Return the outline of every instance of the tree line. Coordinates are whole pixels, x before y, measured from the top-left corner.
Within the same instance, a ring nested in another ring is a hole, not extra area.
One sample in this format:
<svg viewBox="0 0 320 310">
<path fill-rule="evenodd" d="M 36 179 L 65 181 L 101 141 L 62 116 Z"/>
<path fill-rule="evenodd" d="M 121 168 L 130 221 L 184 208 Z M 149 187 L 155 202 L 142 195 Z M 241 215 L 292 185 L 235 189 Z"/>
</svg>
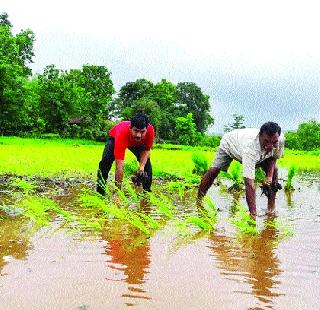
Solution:
<svg viewBox="0 0 320 310">
<path fill-rule="evenodd" d="M 34 55 L 33 48 L 35 36 L 31 29 L 19 31 L 15 36 L 12 31 L 12 26 L 7 13 L 1 13 L 0 19 L 0 135 L 38 136 L 51 135 L 65 137 L 97 139 L 103 139 L 108 135 L 108 131 L 119 119 L 129 119 L 136 111 L 146 112 L 156 129 L 157 142 L 170 142 L 179 144 L 217 146 L 221 137 L 205 135 L 205 131 L 215 122 L 210 113 L 209 96 L 203 93 L 200 87 L 192 82 L 182 82 L 175 84 L 164 79 L 157 83 L 153 83 L 144 78 L 124 84 L 116 94 L 111 77 L 111 73 L 107 67 L 85 64 L 81 69 L 61 70 L 52 64 L 44 68 L 43 73 L 33 76 L 30 67 Z M 305 134 L 289 133 L 289 145 L 294 148 L 300 147 L 305 149 L 314 143 L 300 143 L 305 138 Z M 244 116 L 234 114 L 234 123 L 225 126 L 225 131 L 243 127 Z M 308 124 L 301 127 L 298 132 L 308 127 L 311 131 L 315 128 L 319 134 L 319 123 L 313 121 L 311 130 Z M 319 147 L 319 136 L 316 143 Z"/>
<path fill-rule="evenodd" d="M 80 69 L 73 69 L 66 71 L 59 69 L 54 65 L 47 66 L 41 74 L 33 76 L 30 67 L 34 55 L 33 50 L 34 34 L 30 29 L 22 31 L 15 35 L 12 31 L 12 26 L 7 14 L 0 14 L 0 110 L 1 115 L 0 124 L 0 135 L 22 135 L 29 134 L 38 135 L 47 133 L 56 134 L 65 137 L 96 138 L 107 135 L 109 129 L 116 120 L 130 118 L 135 112 L 140 111 L 146 113 L 155 127 L 158 141 L 170 141 L 176 143 L 192 144 L 205 138 L 205 131 L 214 121 L 210 114 L 209 96 L 203 93 L 200 87 L 192 82 L 181 82 L 176 85 L 164 79 L 157 83 L 153 83 L 145 79 L 139 79 L 133 82 L 129 82 L 122 86 L 116 96 L 110 72 L 107 67 L 86 64 Z"/>
</svg>

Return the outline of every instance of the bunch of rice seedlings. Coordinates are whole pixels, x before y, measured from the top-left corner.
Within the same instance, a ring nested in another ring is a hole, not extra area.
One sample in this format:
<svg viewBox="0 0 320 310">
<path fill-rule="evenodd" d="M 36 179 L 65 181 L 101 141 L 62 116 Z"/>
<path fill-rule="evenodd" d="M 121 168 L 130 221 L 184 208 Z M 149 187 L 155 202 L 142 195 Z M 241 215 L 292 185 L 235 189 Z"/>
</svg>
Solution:
<svg viewBox="0 0 320 310">
<path fill-rule="evenodd" d="M 250 215 L 245 207 L 240 204 L 236 204 L 234 207 L 234 212 L 232 217 L 231 218 L 231 223 L 236 227 L 237 231 L 241 234 L 246 234 L 257 235 L 258 231 L 256 227 L 256 222 Z"/>
<path fill-rule="evenodd" d="M 95 193 L 85 192 L 80 196 L 80 202 L 83 207 L 96 209 L 98 213 L 100 211 L 106 218 L 113 219 L 118 219 L 123 221 L 135 227 L 147 235 L 151 235 L 153 231 L 159 227 L 157 221 L 153 219 L 148 215 L 142 212 L 138 212 L 137 210 L 130 208 L 129 204 L 130 200 L 126 196 L 124 192 L 121 189 L 117 188 L 115 192 L 111 201 L 109 199 L 105 199 Z M 113 201 L 115 200 L 119 201 L 116 203 Z"/>
<path fill-rule="evenodd" d="M 242 171 L 242 166 L 239 162 L 235 161 L 233 161 L 230 166 L 227 172 L 222 171 L 220 174 L 221 176 L 226 178 L 232 181 L 232 183 L 233 183 L 229 189 L 229 191 L 239 191 L 243 190 L 243 179 L 241 171 Z"/>
<path fill-rule="evenodd" d="M 288 173 L 287 180 L 284 186 L 285 191 L 290 192 L 295 190 L 293 184 L 293 179 L 295 175 L 297 170 L 296 166 L 293 165 L 289 167 Z"/>
<path fill-rule="evenodd" d="M 205 195 L 204 200 L 204 204 L 200 207 L 198 207 L 198 216 L 187 216 L 184 220 L 185 226 L 188 226 L 190 224 L 199 228 L 204 231 L 210 232 L 214 230 L 216 227 L 217 219 L 217 215 L 218 213 L 210 197 Z M 180 226 L 183 227 L 183 225 Z"/>
<path fill-rule="evenodd" d="M 192 162 L 194 163 L 194 167 L 192 171 L 192 173 L 200 175 L 203 175 L 208 169 L 208 161 L 206 157 L 200 152 L 193 152 L 192 155 Z"/>
<path fill-rule="evenodd" d="M 258 167 L 255 172 L 255 180 L 257 183 L 261 183 L 266 179 L 266 175 L 264 170 L 260 167 Z"/>
<path fill-rule="evenodd" d="M 20 189 L 27 192 L 31 191 L 37 188 L 37 186 L 33 184 L 32 183 L 20 178 L 16 178 L 11 182 L 11 186 L 15 187 L 16 188 Z"/>
<path fill-rule="evenodd" d="M 172 203 L 170 199 L 166 196 L 164 194 L 160 194 L 159 197 L 152 193 L 149 193 L 148 198 L 151 203 L 151 204 L 155 206 L 158 213 L 162 214 L 169 219 L 172 219 L 173 217 L 173 212 L 176 208 Z"/>
<path fill-rule="evenodd" d="M 139 167 L 138 162 L 136 159 L 133 159 L 129 161 L 124 163 L 124 170 L 123 168 L 124 174 L 125 176 L 129 176 L 133 174 L 137 171 Z"/>
<path fill-rule="evenodd" d="M 20 207 L 24 210 L 23 215 L 31 219 L 41 226 L 48 225 L 50 220 L 50 215 L 49 211 L 53 211 L 57 204 L 55 202 L 48 198 L 39 197 L 25 196 L 19 203 L 19 207 Z"/>
</svg>

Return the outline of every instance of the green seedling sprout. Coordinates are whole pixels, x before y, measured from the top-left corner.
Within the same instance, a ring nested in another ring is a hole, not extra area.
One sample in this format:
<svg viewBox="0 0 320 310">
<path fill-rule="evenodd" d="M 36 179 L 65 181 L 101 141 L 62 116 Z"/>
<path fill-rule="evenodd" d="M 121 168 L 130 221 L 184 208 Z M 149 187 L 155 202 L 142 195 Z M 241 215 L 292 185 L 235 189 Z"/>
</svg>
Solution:
<svg viewBox="0 0 320 310">
<path fill-rule="evenodd" d="M 293 165 L 289 167 L 288 173 L 287 180 L 284 187 L 285 191 L 290 192 L 295 190 L 293 184 L 293 178 L 295 175 L 297 170 L 296 166 Z"/>
<path fill-rule="evenodd" d="M 192 162 L 194 163 L 194 167 L 192 171 L 192 173 L 200 175 L 204 174 L 208 169 L 208 162 L 207 158 L 200 152 L 198 151 L 192 153 Z"/>
<path fill-rule="evenodd" d="M 236 209 L 231 219 L 231 222 L 236 228 L 240 234 L 247 234 L 256 235 L 259 233 L 256 227 L 256 221 L 250 216 L 245 207 L 239 204 L 237 204 L 235 208 Z"/>
<path fill-rule="evenodd" d="M 236 161 L 233 161 L 229 168 L 227 172 L 221 171 L 221 176 L 226 178 L 232 181 L 233 183 L 229 189 L 229 191 L 239 191 L 243 190 L 243 180 L 241 172 L 242 167 L 240 163 Z"/>
<path fill-rule="evenodd" d="M 37 186 L 23 179 L 17 178 L 11 182 L 11 185 L 24 191 L 28 192 L 33 190 L 37 188 Z"/>
</svg>

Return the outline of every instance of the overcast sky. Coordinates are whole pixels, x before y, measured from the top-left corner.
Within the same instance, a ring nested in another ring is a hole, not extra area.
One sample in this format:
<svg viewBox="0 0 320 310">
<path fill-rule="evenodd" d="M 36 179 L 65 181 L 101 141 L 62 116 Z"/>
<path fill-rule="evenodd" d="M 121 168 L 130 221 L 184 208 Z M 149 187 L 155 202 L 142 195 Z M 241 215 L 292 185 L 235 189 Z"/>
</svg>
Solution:
<svg viewBox="0 0 320 310">
<path fill-rule="evenodd" d="M 42 73 L 45 66 L 52 64 L 61 69 L 81 68 L 83 64 L 105 65 L 112 73 L 112 79 L 117 90 L 127 82 L 141 78 L 145 78 L 155 83 L 164 78 L 176 84 L 180 82 L 194 82 L 210 97 L 211 113 L 216 122 L 209 132 L 222 133 L 224 125 L 232 121 L 232 113 L 244 114 L 246 127 L 259 127 L 263 122 L 271 120 L 279 123 L 284 130 L 296 129 L 299 123 L 313 118 L 319 121 L 320 117 L 320 40 L 319 36 L 320 22 L 318 1 L 270 0 L 266 1 L 220 0 L 182 0 L 117 0 L 111 1 L 105 0 L 77 1 L 72 0 L 34 1 L 0 0 L 0 11 L 8 13 L 15 33 L 23 29 L 30 28 L 35 34 L 33 73 Z"/>
</svg>

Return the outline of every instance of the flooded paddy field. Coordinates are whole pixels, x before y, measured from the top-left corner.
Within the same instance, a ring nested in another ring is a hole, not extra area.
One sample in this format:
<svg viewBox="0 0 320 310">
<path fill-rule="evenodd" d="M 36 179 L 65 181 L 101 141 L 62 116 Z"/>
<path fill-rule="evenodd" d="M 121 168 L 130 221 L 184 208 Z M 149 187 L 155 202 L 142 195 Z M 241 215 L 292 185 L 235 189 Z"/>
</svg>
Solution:
<svg viewBox="0 0 320 310">
<path fill-rule="evenodd" d="M 155 196 L 145 197 L 131 193 L 127 208 L 138 213 L 124 213 L 132 219 L 129 223 L 118 209 L 96 209 L 93 205 L 115 203 L 95 196 L 93 182 L 89 180 L 56 180 L 41 178 L 18 178 L 12 175 L 1 176 L 0 199 L 0 285 L 1 309 L 236 309 L 317 309 L 320 302 L 320 192 L 319 174 L 308 172 L 295 178 L 295 191 L 287 195 L 282 189 L 277 196 L 275 214 L 267 215 L 267 200 L 257 189 L 257 212 L 256 233 L 243 233 L 235 223 L 234 206 L 240 203 L 246 207 L 243 193 L 237 196 L 222 190 L 222 186 L 214 185 L 208 192 L 217 210 L 216 222 L 212 227 L 197 217 L 198 213 L 195 202 L 196 188 L 171 191 L 161 182 L 156 180 L 153 191 Z M 141 227 L 137 215 L 143 215 L 148 225 Z M 174 207 L 168 209 L 159 199 Z M 165 188 L 165 196 L 161 196 Z"/>
</svg>

